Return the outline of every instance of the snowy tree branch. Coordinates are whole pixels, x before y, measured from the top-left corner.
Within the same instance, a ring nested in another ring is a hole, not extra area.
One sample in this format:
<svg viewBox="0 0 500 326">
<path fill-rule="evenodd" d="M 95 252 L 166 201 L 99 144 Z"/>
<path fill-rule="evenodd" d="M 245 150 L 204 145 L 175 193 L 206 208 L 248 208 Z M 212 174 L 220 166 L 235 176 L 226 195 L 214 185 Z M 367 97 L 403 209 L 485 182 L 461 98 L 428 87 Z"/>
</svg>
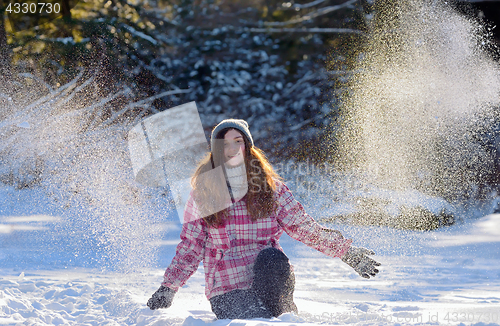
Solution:
<svg viewBox="0 0 500 326">
<path fill-rule="evenodd" d="M 269 26 L 285 26 L 287 25 L 301 23 L 305 21 L 310 20 L 337 10 L 350 6 L 359 0 L 349 0 L 344 3 L 339 5 L 331 6 L 319 9 L 302 17 L 284 22 L 259 22 L 258 25 Z"/>
<path fill-rule="evenodd" d="M 127 108 L 132 108 L 143 105 L 144 104 L 148 102 L 151 102 L 159 98 L 171 95 L 186 93 L 188 93 L 192 91 L 188 89 L 177 89 L 179 90 L 174 90 L 163 92 L 154 96 L 150 97 L 147 98 L 140 101 L 131 103 L 127 105 Z"/>
<path fill-rule="evenodd" d="M 294 131 L 298 130 L 312 121 L 316 118 L 315 116 L 315 118 L 311 118 L 303 121 L 289 128 L 290 131 Z"/>
<path fill-rule="evenodd" d="M 19 76 L 32 79 L 35 80 L 48 89 L 50 93 L 53 93 L 54 91 L 52 87 L 48 84 L 46 82 L 30 73 L 19 73 L 18 76 Z"/>
<path fill-rule="evenodd" d="M 358 34 L 363 35 L 366 33 L 360 30 L 342 28 L 249 28 L 245 30 L 249 32 L 260 33 L 290 33 L 288 32 L 295 33 L 337 33 Z"/>
<path fill-rule="evenodd" d="M 289 95 L 297 88 L 303 83 L 308 80 L 310 80 L 314 78 L 316 74 L 313 73 L 309 71 L 307 74 L 300 79 L 291 87 L 286 90 L 283 94 L 283 96 L 287 96 Z"/>
<path fill-rule="evenodd" d="M 309 8 L 315 6 L 324 2 L 326 2 L 326 0 L 318 0 L 303 4 L 293 4 L 290 9 L 292 9 L 296 10 L 296 8 L 301 9 Z"/>
</svg>

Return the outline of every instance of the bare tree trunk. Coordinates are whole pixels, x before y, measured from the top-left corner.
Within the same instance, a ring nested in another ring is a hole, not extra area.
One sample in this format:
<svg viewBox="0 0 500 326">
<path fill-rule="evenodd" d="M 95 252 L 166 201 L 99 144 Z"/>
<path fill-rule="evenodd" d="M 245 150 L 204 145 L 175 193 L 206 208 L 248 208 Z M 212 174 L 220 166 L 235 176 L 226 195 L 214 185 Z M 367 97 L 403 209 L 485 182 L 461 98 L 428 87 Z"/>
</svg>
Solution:
<svg viewBox="0 0 500 326">
<path fill-rule="evenodd" d="M 61 31 L 63 37 L 72 37 L 72 24 L 71 19 L 72 21 L 71 9 L 70 5 L 69 0 L 62 0 L 61 5 L 62 21 L 63 19 L 64 25 L 64 26 Z"/>
<path fill-rule="evenodd" d="M 70 5 L 69 0 L 62 0 L 61 10 L 63 19 L 66 21 L 64 22 L 69 22 L 71 19 L 72 18 L 71 13 L 71 9 Z"/>
<path fill-rule="evenodd" d="M 12 87 L 11 56 L 11 52 L 9 47 L 7 43 L 7 38 L 4 21 L 4 11 L 5 9 L 3 0 L 0 0 L 0 109 L 0 120 L 2 120 L 8 115 L 12 112 L 13 108 L 12 96 L 13 92 Z"/>
<path fill-rule="evenodd" d="M 2 80 L 0 83 L 0 92 L 5 92 L 11 87 L 9 87 L 12 81 L 11 64 L 11 52 L 9 47 L 7 43 L 7 38 L 4 21 L 4 14 L 5 8 L 3 0 L 0 0 L 0 76 Z"/>
</svg>

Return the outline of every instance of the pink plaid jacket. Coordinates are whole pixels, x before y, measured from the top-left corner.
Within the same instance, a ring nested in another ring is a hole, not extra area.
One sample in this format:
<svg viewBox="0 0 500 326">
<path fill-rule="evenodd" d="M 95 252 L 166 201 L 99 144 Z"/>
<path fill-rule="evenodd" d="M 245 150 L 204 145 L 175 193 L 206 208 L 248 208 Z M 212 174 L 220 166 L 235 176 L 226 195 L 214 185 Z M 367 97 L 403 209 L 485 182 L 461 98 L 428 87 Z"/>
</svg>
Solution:
<svg viewBox="0 0 500 326">
<path fill-rule="evenodd" d="M 274 247 L 280 249 L 279 240 L 284 231 L 293 238 L 331 257 L 341 257 L 351 245 L 352 240 L 344 238 L 339 231 L 324 228 L 315 222 L 313 218 L 308 215 L 301 204 L 295 200 L 290 190 L 281 182 L 277 182 L 277 188 L 278 208 L 275 214 L 269 217 L 253 221 L 247 211 L 245 199 L 236 202 L 229 210 L 229 217 L 223 226 L 218 228 L 208 227 L 193 204 L 192 195 L 187 201 L 184 219 L 191 222 L 184 223 L 181 233 L 181 241 L 177 247 L 176 254 L 169 267 L 165 271 L 163 285 L 175 290 L 184 285 L 190 276 L 197 270 L 199 263 L 203 260 L 206 286 L 205 293 L 208 299 L 214 296 L 223 294 L 236 289 L 250 289 L 253 279 L 253 265 L 258 254 L 263 248 Z"/>
</svg>

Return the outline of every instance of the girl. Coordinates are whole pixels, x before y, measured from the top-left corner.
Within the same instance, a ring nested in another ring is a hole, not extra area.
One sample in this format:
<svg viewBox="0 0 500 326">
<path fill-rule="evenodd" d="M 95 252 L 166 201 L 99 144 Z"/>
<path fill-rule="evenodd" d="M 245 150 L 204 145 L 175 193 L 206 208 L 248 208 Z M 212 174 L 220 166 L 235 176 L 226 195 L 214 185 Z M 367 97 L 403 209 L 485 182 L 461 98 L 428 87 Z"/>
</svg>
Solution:
<svg viewBox="0 0 500 326">
<path fill-rule="evenodd" d="M 198 268 L 199 263 L 203 261 L 206 282 L 205 293 L 217 318 L 226 319 L 270 318 L 288 312 L 297 312 L 293 297 L 295 279 L 291 266 L 279 243 L 279 239 L 283 232 L 331 257 L 339 257 L 365 279 L 376 275 L 379 263 L 366 256 L 374 253 L 366 249 L 351 246 L 352 240 L 345 239 L 339 231 L 328 229 L 320 226 L 308 215 L 276 173 L 261 151 L 255 146 L 246 121 L 233 119 L 221 121 L 213 130 L 211 137 L 211 152 L 199 165 L 191 181 L 193 188 L 186 204 L 180 242 L 170 266 L 166 269 L 161 287 L 152 295 L 147 304 L 151 309 L 169 308 L 176 292 Z"/>
</svg>

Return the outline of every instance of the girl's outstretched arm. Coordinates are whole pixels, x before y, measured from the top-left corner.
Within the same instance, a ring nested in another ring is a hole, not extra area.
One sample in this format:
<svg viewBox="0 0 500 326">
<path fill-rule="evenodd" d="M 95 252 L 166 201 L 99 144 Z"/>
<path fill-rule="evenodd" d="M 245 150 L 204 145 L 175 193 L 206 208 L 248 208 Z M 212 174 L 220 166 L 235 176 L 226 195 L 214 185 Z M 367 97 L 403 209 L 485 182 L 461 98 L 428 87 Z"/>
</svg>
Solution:
<svg viewBox="0 0 500 326">
<path fill-rule="evenodd" d="M 278 193 L 278 221 L 288 235 L 325 254 L 332 257 L 339 257 L 344 262 L 350 266 L 361 276 L 365 278 L 369 278 L 374 276 L 379 272 L 376 267 L 381 264 L 367 256 L 375 253 L 365 248 L 359 248 L 351 246 L 352 240 L 344 238 L 340 231 L 326 228 L 321 226 L 310 216 L 305 211 L 303 207 L 299 202 L 295 200 L 290 190 L 283 184 L 279 184 Z"/>
<path fill-rule="evenodd" d="M 331 257 L 342 257 L 347 251 L 351 245 L 352 239 L 345 239 L 339 231 L 326 228 L 320 225 L 310 216 L 306 213 L 303 207 L 293 196 L 291 192 L 285 184 L 279 182 L 277 191 L 278 201 L 278 205 L 277 216 L 278 222 L 287 234 L 293 238 Z"/>
</svg>

